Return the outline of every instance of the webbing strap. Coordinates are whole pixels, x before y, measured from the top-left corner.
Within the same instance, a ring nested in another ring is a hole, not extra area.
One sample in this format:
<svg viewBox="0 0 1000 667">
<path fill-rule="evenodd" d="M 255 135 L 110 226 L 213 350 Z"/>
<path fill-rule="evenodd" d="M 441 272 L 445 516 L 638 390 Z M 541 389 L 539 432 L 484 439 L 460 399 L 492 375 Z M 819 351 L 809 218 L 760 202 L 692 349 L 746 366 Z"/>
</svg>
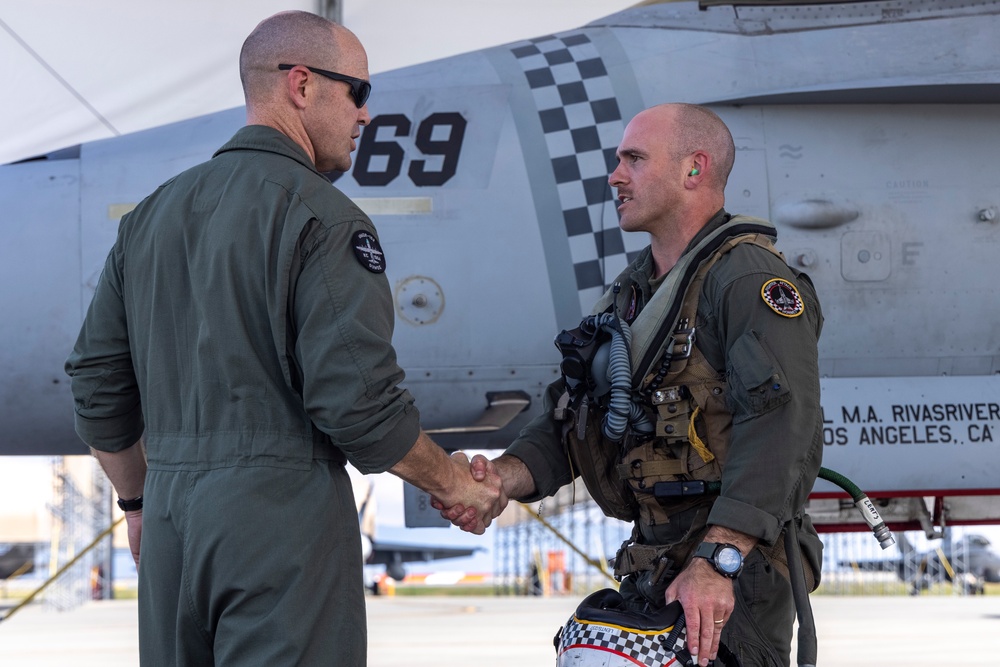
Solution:
<svg viewBox="0 0 1000 667">
<path fill-rule="evenodd" d="M 700 263 L 693 275 L 687 277 L 688 282 L 683 293 L 679 294 L 680 304 L 671 304 L 670 313 L 677 313 L 674 321 L 664 317 L 660 323 L 671 323 L 671 330 L 660 332 L 659 337 L 662 342 L 657 355 L 652 356 L 647 352 L 646 357 L 649 361 L 643 383 L 644 388 L 653 382 L 655 377 L 660 385 L 665 382 L 669 384 L 671 380 L 685 370 L 690 358 L 690 353 L 678 355 L 674 351 L 679 347 L 683 349 L 695 336 L 693 324 L 696 320 L 702 285 L 710 269 L 727 253 L 740 244 L 751 243 L 771 252 L 783 260 L 781 253 L 775 249 L 768 235 L 760 231 L 754 232 L 745 228 L 742 234 L 724 239 L 707 258 Z M 656 377 L 657 371 L 655 359 L 669 353 L 668 361 L 669 368 L 668 372 L 660 371 L 661 377 Z M 734 216 L 734 221 L 741 216 Z M 705 250 L 712 250 L 711 245 Z"/>
<path fill-rule="evenodd" d="M 633 479 L 641 479 L 653 476 L 666 475 L 680 475 L 688 473 L 688 469 L 684 461 L 673 459 L 669 460 L 645 461 L 637 461 L 633 463 L 621 463 L 615 466 L 620 479 L 624 480 Z"/>
<path fill-rule="evenodd" d="M 681 307 L 691 281 L 695 277 L 704 261 L 712 257 L 727 240 L 747 234 L 775 235 L 775 228 L 768 221 L 736 215 L 703 240 L 690 252 L 682 256 L 677 265 L 670 270 L 663 282 L 632 324 L 632 335 L 633 384 L 637 385 L 661 356 L 668 337 L 673 333 L 679 320 Z"/>
<path fill-rule="evenodd" d="M 670 546 L 660 546 L 633 544 L 626 542 L 617 553 L 614 564 L 614 575 L 619 580 L 626 575 L 649 570 L 653 570 L 659 566 L 669 567 L 673 563 L 667 554 L 672 550 Z"/>
</svg>

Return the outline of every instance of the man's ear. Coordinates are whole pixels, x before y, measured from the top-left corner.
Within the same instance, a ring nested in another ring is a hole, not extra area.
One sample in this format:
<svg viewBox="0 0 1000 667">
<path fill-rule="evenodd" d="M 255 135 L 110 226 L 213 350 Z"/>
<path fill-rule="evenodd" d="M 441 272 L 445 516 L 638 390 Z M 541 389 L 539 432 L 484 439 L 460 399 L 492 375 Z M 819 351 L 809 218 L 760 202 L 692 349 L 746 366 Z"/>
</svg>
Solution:
<svg viewBox="0 0 1000 667">
<path fill-rule="evenodd" d="M 685 162 L 685 174 L 687 182 L 693 185 L 698 183 L 705 177 L 711 166 L 712 161 L 710 155 L 703 151 L 695 151 Z"/>
<path fill-rule="evenodd" d="M 287 71 L 285 83 L 287 94 L 294 105 L 299 109 L 304 109 L 307 105 L 308 86 L 310 79 L 310 73 L 303 67 L 295 67 Z"/>
</svg>

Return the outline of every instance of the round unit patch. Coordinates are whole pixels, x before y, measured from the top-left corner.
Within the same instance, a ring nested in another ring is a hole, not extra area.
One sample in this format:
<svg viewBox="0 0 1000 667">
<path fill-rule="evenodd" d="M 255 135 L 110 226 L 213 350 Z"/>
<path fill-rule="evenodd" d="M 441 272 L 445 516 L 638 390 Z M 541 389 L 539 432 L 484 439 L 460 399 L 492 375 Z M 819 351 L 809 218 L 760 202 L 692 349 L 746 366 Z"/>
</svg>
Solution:
<svg viewBox="0 0 1000 667">
<path fill-rule="evenodd" d="M 365 231 L 357 231 L 352 238 L 352 245 L 354 253 L 360 264 L 372 273 L 383 273 L 386 268 L 385 257 L 377 238 L 369 232 Z"/>
<path fill-rule="evenodd" d="M 800 316 L 804 311 L 804 303 L 797 289 L 787 280 L 777 278 L 766 281 L 761 290 L 761 295 L 766 304 L 775 312 L 782 316 L 792 318 Z"/>
</svg>

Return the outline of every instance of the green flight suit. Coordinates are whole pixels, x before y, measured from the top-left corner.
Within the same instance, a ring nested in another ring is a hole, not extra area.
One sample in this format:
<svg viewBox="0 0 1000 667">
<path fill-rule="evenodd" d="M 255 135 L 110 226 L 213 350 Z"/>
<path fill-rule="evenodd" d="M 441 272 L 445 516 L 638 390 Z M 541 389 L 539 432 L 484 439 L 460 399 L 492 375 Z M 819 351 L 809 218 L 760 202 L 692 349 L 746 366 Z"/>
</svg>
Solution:
<svg viewBox="0 0 1000 667">
<path fill-rule="evenodd" d="M 818 472 L 823 454 L 817 343 L 822 326 L 822 312 L 811 282 L 764 248 L 742 243 L 726 254 L 707 273 L 698 302 L 696 345 L 708 362 L 728 383 L 727 405 L 732 413 L 732 432 L 727 461 L 722 472 L 722 490 L 708 514 L 708 523 L 734 529 L 758 538 L 763 545 L 774 545 L 785 523 L 797 516 L 799 540 L 806 561 L 819 575 L 822 545 L 802 509 Z M 736 582 L 736 607 L 721 637 L 746 666 L 788 664 L 794 615 L 790 583 L 757 548 L 747 557 L 744 570 Z M 560 379 L 547 390 L 542 414 L 525 427 L 506 452 L 525 462 L 539 492 L 532 500 L 551 495 L 573 478 L 561 438 L 562 424 L 554 419 L 551 411 L 564 388 Z M 762 295 L 763 284 L 774 277 L 792 282 L 803 299 L 804 311 L 799 317 L 782 316 L 768 305 Z M 692 516 L 672 516 L 670 522 L 660 525 L 636 524 L 640 544 L 668 545 L 684 538 Z M 652 256 L 648 246 L 621 276 L 637 286 L 639 311 L 664 278 L 652 282 Z M 634 604 L 664 605 L 663 593 L 670 581 L 652 585 L 642 573 L 625 578 L 620 592 Z M 773 367 L 786 385 L 779 392 L 741 380 L 741 369 Z M 731 217 L 721 210 L 689 244 L 686 253 Z M 752 335 L 761 345 L 746 344 Z"/>
<path fill-rule="evenodd" d="M 374 226 L 365 214 L 318 172 L 304 151 L 279 131 L 261 126 L 244 127 L 208 161 L 169 180 L 124 217 L 67 368 L 72 378 L 78 435 L 92 448 L 115 453 L 144 437 L 148 460 L 139 579 L 140 649 L 142 665 L 365 665 L 366 625 L 359 525 L 345 459 L 364 473 L 385 471 L 407 454 L 419 433 L 419 418 L 391 345 L 394 309 Z"/>
</svg>

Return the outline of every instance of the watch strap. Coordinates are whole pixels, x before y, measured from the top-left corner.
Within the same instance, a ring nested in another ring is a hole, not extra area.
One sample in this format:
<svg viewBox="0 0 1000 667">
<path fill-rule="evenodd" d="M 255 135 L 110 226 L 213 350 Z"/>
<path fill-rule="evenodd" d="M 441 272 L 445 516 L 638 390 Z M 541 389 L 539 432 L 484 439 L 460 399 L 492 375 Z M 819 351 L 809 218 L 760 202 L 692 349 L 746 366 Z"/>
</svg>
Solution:
<svg viewBox="0 0 1000 667">
<path fill-rule="evenodd" d="M 694 553 L 694 556 L 706 559 L 714 562 L 714 555 L 719 543 L 709 542 L 701 542 L 697 547 Z"/>
<path fill-rule="evenodd" d="M 693 556 L 703 558 L 709 561 L 718 574 L 731 579 L 737 578 L 743 569 L 743 559 L 742 552 L 734 545 L 727 543 L 701 542 L 695 550 Z M 733 572 L 725 571 L 719 564 L 718 555 L 721 549 L 730 549 L 736 552 L 739 556 L 739 567 Z"/>
<path fill-rule="evenodd" d="M 119 497 L 117 501 L 117 504 L 121 510 L 125 512 L 143 510 L 143 496 L 140 495 L 139 497 L 128 500 L 123 499 Z"/>
</svg>

